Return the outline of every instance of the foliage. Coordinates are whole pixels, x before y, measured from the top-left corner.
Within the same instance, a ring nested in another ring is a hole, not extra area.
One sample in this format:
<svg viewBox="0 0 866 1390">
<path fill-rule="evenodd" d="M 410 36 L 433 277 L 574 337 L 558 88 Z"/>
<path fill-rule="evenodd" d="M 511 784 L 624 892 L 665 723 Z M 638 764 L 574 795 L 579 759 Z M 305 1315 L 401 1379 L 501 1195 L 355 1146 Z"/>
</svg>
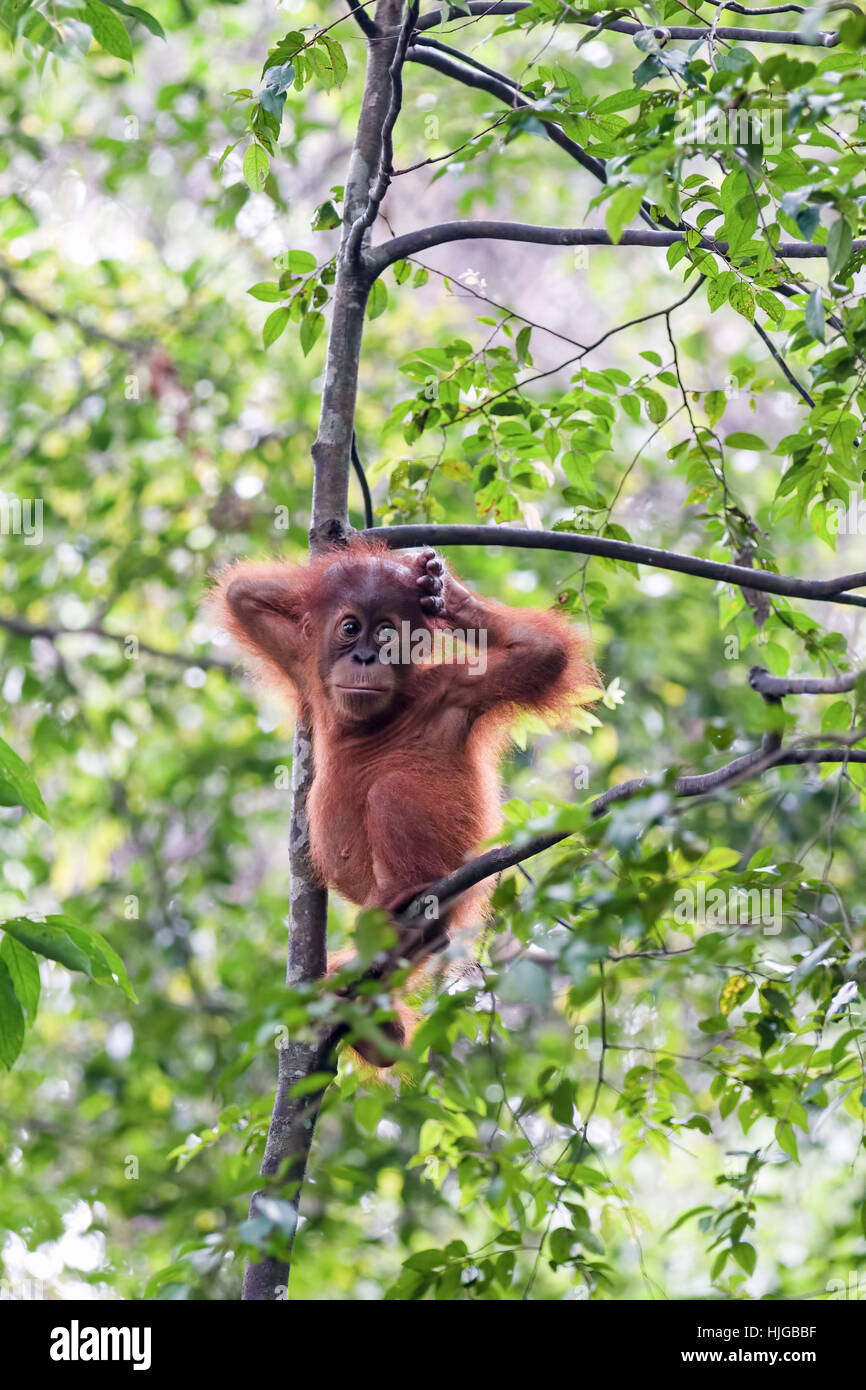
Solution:
<svg viewBox="0 0 866 1390">
<path fill-rule="evenodd" d="M 0 4 L 0 228 L 0 406 L 4 427 L 0 627 L 5 745 L 0 746 L 0 1117 L 2 1254 L 12 1287 L 32 1275 L 60 1296 L 236 1299 L 244 1252 L 282 1249 L 294 1220 L 283 1195 L 248 1224 L 281 1041 L 328 1008 L 323 993 L 283 989 L 291 721 L 237 677 L 230 650 L 199 613 L 209 574 L 238 554 L 303 553 L 345 171 L 363 84 L 364 37 L 340 9 L 307 3 L 274 17 L 251 5 L 155 0 L 153 10 L 89 0 L 59 7 Z M 856 668 L 863 644 L 858 608 L 790 602 L 658 570 L 492 545 L 452 556 L 462 576 L 511 603 L 557 604 L 591 629 L 608 684 L 605 701 L 571 733 L 522 725 L 506 766 L 508 834 L 573 827 L 576 837 L 500 882 L 480 963 L 419 1000 L 420 1025 L 404 1064 L 378 1084 L 345 1061 L 324 1102 L 294 1255 L 293 1297 L 339 1299 L 806 1297 L 856 1282 L 864 1270 L 864 814 L 863 765 L 782 768 L 690 804 L 674 798 L 676 773 L 709 771 L 770 736 L 859 743 L 864 691 L 765 703 L 746 686 L 749 666 L 817 676 Z M 605 228 L 615 243 L 648 211 L 693 230 L 671 248 L 446 246 L 391 267 L 370 296 L 357 427 L 380 523 L 491 520 L 627 539 L 789 574 L 831 576 L 861 565 L 865 314 L 863 299 L 863 16 L 818 10 L 774 20 L 792 29 L 842 27 L 835 47 L 652 38 L 659 26 L 712 25 L 716 4 L 635 6 L 639 35 L 604 30 L 626 12 L 602 3 L 600 29 L 557 0 L 536 0 L 516 16 L 473 23 L 458 4 L 433 33 L 524 82 L 530 105 L 517 111 L 411 63 L 396 141 L 398 176 L 385 210 L 397 229 L 471 215 Z M 611 784 L 650 772 L 651 791 L 590 822 L 587 801 Z M 548 138 L 551 121 L 608 167 L 603 186 Z M 40 535 L 8 526 L 8 499 L 41 500 Z M 329 908 L 334 943 L 350 940 L 355 912 L 335 898 Z M 826 258 L 784 260 L 784 240 L 826 246 Z"/>
</svg>

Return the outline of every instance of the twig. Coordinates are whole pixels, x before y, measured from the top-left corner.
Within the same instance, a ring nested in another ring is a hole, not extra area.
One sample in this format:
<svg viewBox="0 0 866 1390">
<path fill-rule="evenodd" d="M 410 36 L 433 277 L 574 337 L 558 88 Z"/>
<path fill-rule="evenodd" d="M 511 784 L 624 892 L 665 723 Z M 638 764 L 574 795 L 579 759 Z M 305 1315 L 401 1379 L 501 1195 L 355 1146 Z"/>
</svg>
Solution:
<svg viewBox="0 0 866 1390">
<path fill-rule="evenodd" d="M 799 381 L 790 369 L 784 359 L 760 324 L 755 320 L 752 325 L 764 343 L 786 378 L 802 398 L 811 408 L 815 408 L 815 401 L 806 389 Z"/>
</svg>

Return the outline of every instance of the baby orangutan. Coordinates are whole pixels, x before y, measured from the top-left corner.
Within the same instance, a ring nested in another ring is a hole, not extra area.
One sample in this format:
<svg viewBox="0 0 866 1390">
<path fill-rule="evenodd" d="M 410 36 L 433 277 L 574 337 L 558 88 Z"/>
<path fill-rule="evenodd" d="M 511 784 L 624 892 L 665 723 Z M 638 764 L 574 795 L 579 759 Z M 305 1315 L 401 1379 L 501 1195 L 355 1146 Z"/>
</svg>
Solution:
<svg viewBox="0 0 866 1390">
<path fill-rule="evenodd" d="M 500 826 L 498 763 L 510 723 L 519 711 L 561 714 L 572 700 L 590 697 L 595 675 L 579 633 L 555 612 L 513 608 L 472 594 L 430 550 L 403 555 L 357 540 L 301 566 L 285 562 L 242 562 L 223 572 L 215 596 L 216 618 L 261 665 L 266 681 L 292 694 L 312 732 L 315 776 L 308 805 L 311 855 L 322 880 L 359 906 L 398 910 L 430 883 L 458 868 Z M 453 929 L 482 921 L 483 905 L 476 892 L 461 899 L 443 922 L 440 949 Z M 374 1066 L 389 1064 L 375 1046 L 362 1040 L 354 1045 Z M 384 1029 L 393 1042 L 403 1041 L 403 1025 L 394 1023 Z M 414 928 L 402 927 L 398 943 L 409 946 Z"/>
</svg>

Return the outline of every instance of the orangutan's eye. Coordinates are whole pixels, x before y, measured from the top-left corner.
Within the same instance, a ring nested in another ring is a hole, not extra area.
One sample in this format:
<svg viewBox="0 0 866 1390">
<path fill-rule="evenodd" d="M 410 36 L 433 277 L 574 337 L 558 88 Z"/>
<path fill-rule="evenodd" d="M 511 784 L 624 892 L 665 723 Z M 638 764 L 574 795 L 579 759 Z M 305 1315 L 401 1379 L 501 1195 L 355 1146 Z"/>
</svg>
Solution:
<svg viewBox="0 0 866 1390">
<path fill-rule="evenodd" d="M 383 622 L 377 628 L 375 634 L 375 640 L 382 645 L 397 638 L 397 631 L 393 624 L 389 622 Z"/>
<path fill-rule="evenodd" d="M 340 632 L 342 636 L 349 638 L 357 636 L 361 630 L 361 624 L 356 618 L 345 618 L 340 625 Z"/>
</svg>

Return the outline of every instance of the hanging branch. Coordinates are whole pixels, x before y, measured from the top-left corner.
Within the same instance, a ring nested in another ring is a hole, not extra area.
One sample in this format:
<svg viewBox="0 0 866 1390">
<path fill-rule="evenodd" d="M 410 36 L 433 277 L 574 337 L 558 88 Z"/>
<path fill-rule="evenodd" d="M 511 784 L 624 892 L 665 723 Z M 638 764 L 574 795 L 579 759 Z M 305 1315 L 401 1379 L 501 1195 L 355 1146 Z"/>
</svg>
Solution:
<svg viewBox="0 0 866 1390">
<path fill-rule="evenodd" d="M 679 553 L 612 539 L 563 531 L 532 530 L 506 526 L 456 525 L 425 523 L 373 528 L 363 533 L 371 538 L 384 541 L 394 549 L 423 545 L 444 546 L 516 546 L 526 549 L 544 549 L 598 556 L 629 563 L 642 564 L 755 590 L 791 597 L 866 607 L 866 597 L 847 592 L 866 586 L 866 571 L 824 580 L 809 580 L 779 575 L 771 572 L 683 555 Z"/>
</svg>

